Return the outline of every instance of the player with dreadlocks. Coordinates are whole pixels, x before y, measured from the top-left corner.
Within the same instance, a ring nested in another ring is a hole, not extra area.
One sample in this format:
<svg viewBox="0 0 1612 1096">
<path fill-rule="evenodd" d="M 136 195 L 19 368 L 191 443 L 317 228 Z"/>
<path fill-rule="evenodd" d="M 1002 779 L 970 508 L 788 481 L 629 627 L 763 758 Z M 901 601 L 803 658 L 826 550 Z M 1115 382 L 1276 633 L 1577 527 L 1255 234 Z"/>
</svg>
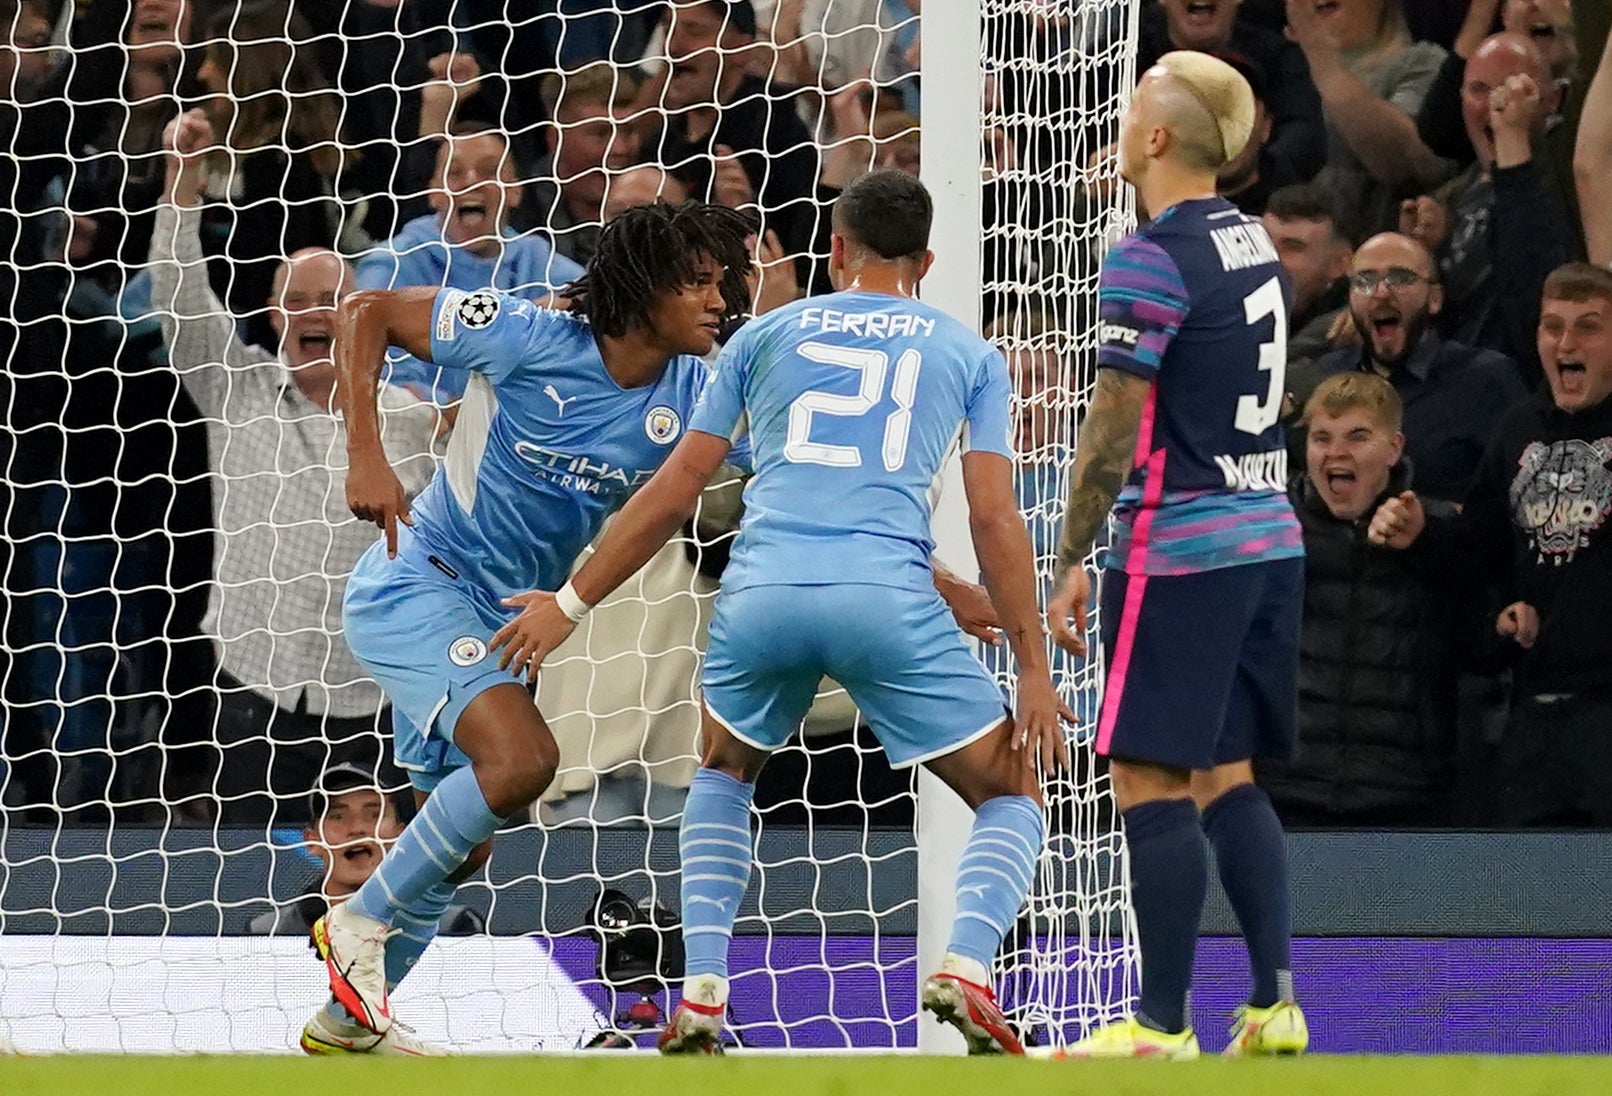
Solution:
<svg viewBox="0 0 1612 1096">
<path fill-rule="evenodd" d="M 439 1054 L 394 1023 L 388 995 L 428 946 L 458 883 L 486 861 L 495 828 L 541 796 L 556 772 L 558 746 L 518 674 L 502 669 L 489 640 L 537 590 L 555 591 L 607 516 L 657 470 L 683 432 L 708 373 L 704 362 L 722 328 L 747 312 L 750 218 L 717 205 L 657 203 L 628 210 L 606 227 L 584 276 L 566 288 L 567 310 L 550 309 L 492 290 L 412 289 L 353 293 L 340 311 L 335 357 L 348 437 L 347 501 L 354 515 L 382 526 L 386 535 L 363 556 L 347 586 L 343 620 L 349 646 L 392 701 L 395 759 L 410 775 L 421 810 L 364 886 L 313 926 L 314 942 L 327 967 L 333 999 L 306 1024 L 300 1044 L 309 1053 Z M 388 346 L 471 375 L 444 464 L 411 507 L 383 449 L 375 393 Z"/>
</svg>

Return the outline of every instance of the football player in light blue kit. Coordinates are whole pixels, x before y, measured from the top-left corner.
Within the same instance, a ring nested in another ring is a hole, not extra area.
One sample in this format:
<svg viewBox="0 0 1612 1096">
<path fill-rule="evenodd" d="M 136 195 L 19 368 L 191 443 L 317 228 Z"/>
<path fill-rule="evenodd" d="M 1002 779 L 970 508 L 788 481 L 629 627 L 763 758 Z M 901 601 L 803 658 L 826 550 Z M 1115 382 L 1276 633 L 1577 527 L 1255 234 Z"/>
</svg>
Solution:
<svg viewBox="0 0 1612 1096">
<path fill-rule="evenodd" d="M 717 1048 L 727 996 L 727 950 L 752 863 L 749 813 L 755 780 L 765 759 L 799 727 L 824 673 L 841 683 L 863 711 L 896 768 L 924 763 L 976 810 L 976 823 L 959 865 L 956 921 L 944 965 L 923 987 L 923 1007 L 962 1030 L 973 1052 L 1023 1052 L 990 990 L 990 966 L 1027 893 L 1044 838 L 1036 756 L 1048 770 L 1067 761 L 1059 717 L 1072 718 L 1052 687 L 1037 609 L 1030 540 L 1015 503 L 1009 430 L 1010 383 L 1001 354 L 956 321 L 912 297 L 929 263 L 930 198 L 922 183 L 900 171 L 877 171 L 854 182 L 835 203 L 830 271 L 840 293 L 796 302 L 751 322 L 728 344 L 686 434 L 667 464 L 625 508 L 580 572 L 554 595 L 540 594 L 493 641 L 516 667 L 545 658 L 595 604 L 647 561 L 683 523 L 733 443 L 748 435 L 755 467 L 741 527 L 714 611 L 704 675 L 703 763 L 690 788 L 681 827 L 682 904 L 687 962 L 683 998 L 660 1041 L 668 1054 Z M 928 489 L 959 437 L 973 538 L 986 586 L 1019 665 L 1016 721 L 933 587 Z"/>
<path fill-rule="evenodd" d="M 422 809 L 364 887 L 313 926 L 315 943 L 327 963 L 334 1000 L 305 1027 L 301 1045 L 310 1052 L 429 1053 L 393 1023 L 387 994 L 425 949 L 457 884 L 485 861 L 497 825 L 539 798 L 559 762 L 555 741 L 525 687 L 489 654 L 490 641 L 529 588 L 556 589 L 607 516 L 659 468 L 683 432 L 708 371 L 697 355 L 710 352 L 720 327 L 748 309 L 748 218 L 715 205 L 658 203 L 629 210 L 606 228 L 585 276 L 567 288 L 569 311 L 554 311 L 500 292 L 425 289 L 354 293 L 343 305 L 336 358 L 349 442 L 348 502 L 354 513 L 385 528 L 385 536 L 362 558 L 347 587 L 343 621 L 351 650 L 393 701 L 396 760 L 410 773 Z M 376 387 L 387 345 L 471 375 L 444 465 L 410 509 L 382 451 L 376 425 Z"/>
</svg>

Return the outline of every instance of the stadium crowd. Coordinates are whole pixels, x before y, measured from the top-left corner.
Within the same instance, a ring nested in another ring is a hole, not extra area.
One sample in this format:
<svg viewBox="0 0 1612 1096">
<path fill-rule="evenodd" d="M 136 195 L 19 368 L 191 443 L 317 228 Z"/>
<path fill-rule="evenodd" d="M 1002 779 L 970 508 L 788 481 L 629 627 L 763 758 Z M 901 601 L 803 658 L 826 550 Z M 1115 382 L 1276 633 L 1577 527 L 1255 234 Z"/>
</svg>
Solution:
<svg viewBox="0 0 1612 1096">
<path fill-rule="evenodd" d="M 581 273 L 607 221 L 634 203 L 697 197 L 754 212 L 755 312 L 825 290 L 829 202 L 873 165 L 919 171 L 919 0 L 549 0 L 517 18 L 507 0 L 134 0 L 0 0 L 0 302 L 5 377 L 1 805 L 22 819 L 310 827 L 353 788 L 402 784 L 383 748 L 384 700 L 341 643 L 341 583 L 375 532 L 348 514 L 341 480 L 346 454 L 330 356 L 337 304 L 352 288 L 491 287 L 543 300 Z M 1253 143 L 1220 174 L 1222 194 L 1262 219 L 1292 280 L 1287 371 L 1293 495 L 1308 557 L 1298 759 L 1260 773 L 1286 822 L 1304 827 L 1612 825 L 1612 645 L 1608 515 L 1612 508 L 1612 9 L 1559 0 L 1153 0 L 1141 10 L 1138 72 L 1172 48 L 1218 53 L 1245 74 L 1261 105 Z M 714 488 L 684 544 L 671 544 L 546 667 L 538 696 L 562 749 L 544 820 L 674 817 L 694 766 L 693 666 L 738 505 L 733 481 Z M 1021 499 L 1042 557 L 1053 555 L 1058 472 L 1073 443 L 1047 426 L 1074 403 L 1068 332 L 1091 320 L 1091 303 L 1059 298 L 1040 222 L 1112 196 L 1112 152 L 1086 132 L 1055 138 L 1028 125 L 1048 93 L 1014 68 L 990 80 L 995 124 L 984 133 L 985 317 L 1019 381 Z M 465 377 L 398 355 L 383 406 L 389 456 L 422 487 L 453 428 Z M 834 766 L 873 803 L 905 785 L 860 751 L 854 712 L 831 690 L 807 724 L 827 750 L 812 776 L 826 805 L 851 799 Z M 1076 49 L 1111 58 L 1128 21 L 1005 14 L 993 30 L 1034 58 Z M 815 798 L 806 774 L 784 763 L 762 781 L 760 808 Z M 1064 195 L 1026 165 L 1055 159 L 1081 184 Z M 1367 535 L 1383 503 L 1401 523 L 1385 544 Z"/>
</svg>

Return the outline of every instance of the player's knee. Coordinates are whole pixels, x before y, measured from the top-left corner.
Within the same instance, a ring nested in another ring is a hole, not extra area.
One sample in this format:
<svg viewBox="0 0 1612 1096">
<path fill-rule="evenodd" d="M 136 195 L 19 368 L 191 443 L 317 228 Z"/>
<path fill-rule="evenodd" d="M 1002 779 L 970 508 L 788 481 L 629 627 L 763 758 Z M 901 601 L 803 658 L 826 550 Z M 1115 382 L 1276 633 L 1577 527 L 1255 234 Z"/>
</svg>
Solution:
<svg viewBox="0 0 1612 1096">
<path fill-rule="evenodd" d="M 1171 768 L 1151 763 L 1124 761 L 1115 758 L 1109 767 L 1117 805 L 1121 811 L 1155 800 L 1191 797 L 1193 790 L 1192 776 L 1189 770 Z"/>
<path fill-rule="evenodd" d="M 722 772 L 734 779 L 746 783 L 755 783 L 767 756 L 754 750 L 741 747 L 731 739 L 718 742 L 707 742 L 702 751 L 701 767 Z"/>
<path fill-rule="evenodd" d="M 1043 803 L 1041 787 L 1034 771 L 1022 763 L 1018 755 L 1012 755 L 1012 762 L 991 768 L 970 773 L 954 788 L 970 809 L 976 811 L 986 802 L 999 797 L 1022 796 L 1030 798 L 1040 807 Z"/>
<path fill-rule="evenodd" d="M 1217 766 L 1212 769 L 1193 772 L 1191 779 L 1191 789 L 1192 797 L 1200 810 L 1204 810 L 1228 792 L 1244 784 L 1255 783 L 1251 762 L 1244 761 Z"/>
<path fill-rule="evenodd" d="M 511 815 L 536 801 L 551 784 L 558 769 L 558 750 L 555 744 L 551 740 L 532 744 L 529 748 L 511 752 L 492 765 L 478 768 L 478 777 L 482 782 L 489 807 L 494 813 L 505 816 Z"/>
</svg>

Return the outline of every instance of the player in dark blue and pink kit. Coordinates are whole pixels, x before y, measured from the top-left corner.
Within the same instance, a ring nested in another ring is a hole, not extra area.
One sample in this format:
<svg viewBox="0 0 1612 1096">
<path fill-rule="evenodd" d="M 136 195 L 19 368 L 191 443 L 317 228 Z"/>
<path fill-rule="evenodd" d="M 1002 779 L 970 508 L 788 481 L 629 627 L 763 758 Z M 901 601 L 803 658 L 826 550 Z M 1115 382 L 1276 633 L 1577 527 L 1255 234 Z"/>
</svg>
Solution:
<svg viewBox="0 0 1612 1096">
<path fill-rule="evenodd" d="M 1283 833 L 1268 798 L 1253 782 L 1252 758 L 1289 755 L 1294 744 L 1303 569 L 1301 532 L 1285 493 L 1286 450 L 1279 418 L 1284 391 L 1288 290 L 1275 249 L 1260 223 L 1216 195 L 1216 170 L 1239 152 L 1254 124 L 1253 94 L 1235 69 L 1205 54 L 1168 53 L 1143 78 L 1122 121 L 1120 169 L 1152 220 L 1112 249 L 1101 273 L 1098 375 L 1090 409 L 1081 428 L 1060 553 L 1065 574 L 1048 606 L 1049 623 L 1059 644 L 1083 654 L 1089 580 L 1084 563 L 1112 507 L 1116 522 L 1102 580 L 1102 636 L 1108 674 L 1095 745 L 1107 759 L 1125 827 L 1142 964 L 1141 998 L 1134 1016 L 1099 1029 L 1070 1048 L 1069 1057 L 1196 1057 L 1200 1051 L 1185 1007 L 1208 874 L 1209 844 L 1249 945 L 1254 991 L 1234 1022 L 1230 1054 L 1299 1053 L 1308 1045 L 1307 1027 L 1293 996 L 1290 957 L 1291 908 Z"/>
</svg>

